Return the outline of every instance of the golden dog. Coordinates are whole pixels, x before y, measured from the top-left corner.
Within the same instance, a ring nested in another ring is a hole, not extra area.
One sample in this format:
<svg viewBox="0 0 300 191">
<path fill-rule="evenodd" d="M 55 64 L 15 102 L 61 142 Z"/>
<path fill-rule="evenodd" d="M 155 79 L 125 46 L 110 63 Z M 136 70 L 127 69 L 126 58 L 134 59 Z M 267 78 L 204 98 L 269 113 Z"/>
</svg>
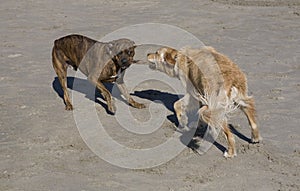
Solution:
<svg viewBox="0 0 300 191">
<path fill-rule="evenodd" d="M 174 109 L 179 122 L 181 126 L 185 126 L 187 122 L 186 112 L 196 106 L 200 106 L 197 109 L 202 120 L 213 127 L 221 127 L 226 136 L 228 143 L 228 148 L 223 157 L 230 158 L 236 155 L 234 135 L 232 133 L 228 125 L 226 116 L 236 108 L 240 108 L 244 112 L 248 119 L 251 129 L 252 134 L 251 139 L 251 143 L 258 143 L 261 139 L 256 122 L 256 112 L 253 98 L 247 94 L 247 80 L 245 74 L 240 70 L 238 66 L 227 57 L 221 54 L 211 47 L 205 47 L 198 49 L 194 49 L 186 48 L 180 51 L 167 47 L 159 48 L 156 53 L 151 53 L 147 55 L 148 61 L 152 62 L 148 65 L 152 69 L 161 71 L 172 77 L 178 77 L 187 89 L 187 94 L 181 99 L 174 103 Z"/>
</svg>

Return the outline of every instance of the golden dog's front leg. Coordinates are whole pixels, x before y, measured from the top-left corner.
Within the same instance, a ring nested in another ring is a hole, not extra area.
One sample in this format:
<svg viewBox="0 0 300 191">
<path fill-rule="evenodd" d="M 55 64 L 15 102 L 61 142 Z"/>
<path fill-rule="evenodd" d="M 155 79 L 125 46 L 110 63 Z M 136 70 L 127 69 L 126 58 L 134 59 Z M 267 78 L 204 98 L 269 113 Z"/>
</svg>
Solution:
<svg viewBox="0 0 300 191">
<path fill-rule="evenodd" d="M 187 110 L 189 106 L 190 100 L 190 95 L 188 94 L 187 93 L 184 97 L 179 100 L 175 102 L 173 106 L 176 114 L 177 119 L 179 123 L 179 126 L 183 128 L 188 125 L 188 121 Z"/>
<path fill-rule="evenodd" d="M 188 123 L 193 121 L 196 120 L 197 120 L 198 123 L 198 119 L 195 119 L 192 114 L 188 116 L 188 112 L 192 111 L 199 108 L 199 101 L 194 98 L 191 94 L 187 93 L 184 97 L 174 103 L 174 108 L 180 127 L 184 127 L 188 125 Z M 188 118 L 191 117 L 190 119 Z"/>
<path fill-rule="evenodd" d="M 177 119 L 179 123 L 179 126 L 183 128 L 184 127 L 187 125 L 188 121 L 187 117 L 186 116 L 184 110 L 183 112 L 182 101 L 183 100 L 179 100 L 174 103 L 174 108 Z"/>
</svg>

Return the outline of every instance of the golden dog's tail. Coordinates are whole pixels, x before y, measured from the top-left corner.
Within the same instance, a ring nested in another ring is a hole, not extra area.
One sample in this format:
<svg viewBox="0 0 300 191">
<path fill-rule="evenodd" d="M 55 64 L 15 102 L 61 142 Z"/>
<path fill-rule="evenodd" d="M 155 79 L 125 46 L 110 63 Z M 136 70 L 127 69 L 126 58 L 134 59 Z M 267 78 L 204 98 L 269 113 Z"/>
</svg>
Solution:
<svg viewBox="0 0 300 191">
<path fill-rule="evenodd" d="M 240 106 L 234 102 L 227 97 L 226 92 L 224 89 L 220 89 L 219 92 L 207 92 L 206 91 L 204 95 L 199 96 L 201 102 L 203 106 L 198 110 L 198 113 L 201 120 L 202 120 L 210 126 L 214 128 L 222 128 L 223 124 L 223 122 L 228 120 L 227 119 L 231 116 L 230 115 Z M 233 93 L 237 92 L 236 88 L 232 88 L 232 93 Z"/>
<path fill-rule="evenodd" d="M 224 121 L 226 121 L 230 113 L 231 113 L 239 107 L 228 97 L 225 89 L 225 85 L 222 73 L 220 69 L 214 54 L 216 51 L 211 47 L 203 47 L 199 49 L 185 48 L 181 49 L 181 53 L 185 55 L 192 60 L 196 67 L 200 71 L 201 75 L 200 77 L 201 81 L 202 89 L 197 89 L 197 86 L 193 92 L 201 103 L 202 107 L 198 111 L 199 117 L 210 126 L 214 128 L 222 128 Z M 238 93 L 237 89 L 233 87 L 230 91 L 231 95 L 234 95 L 230 97 L 235 97 Z"/>
</svg>

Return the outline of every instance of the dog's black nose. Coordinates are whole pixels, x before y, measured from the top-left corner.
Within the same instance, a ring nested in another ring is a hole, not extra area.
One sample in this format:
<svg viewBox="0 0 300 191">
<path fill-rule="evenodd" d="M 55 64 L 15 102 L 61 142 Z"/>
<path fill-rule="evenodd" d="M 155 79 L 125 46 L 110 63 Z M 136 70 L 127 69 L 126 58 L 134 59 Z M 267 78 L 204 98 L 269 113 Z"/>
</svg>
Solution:
<svg viewBox="0 0 300 191">
<path fill-rule="evenodd" d="M 121 60 L 122 64 L 124 64 L 128 62 L 129 61 L 125 58 L 124 58 L 122 59 Z"/>
</svg>

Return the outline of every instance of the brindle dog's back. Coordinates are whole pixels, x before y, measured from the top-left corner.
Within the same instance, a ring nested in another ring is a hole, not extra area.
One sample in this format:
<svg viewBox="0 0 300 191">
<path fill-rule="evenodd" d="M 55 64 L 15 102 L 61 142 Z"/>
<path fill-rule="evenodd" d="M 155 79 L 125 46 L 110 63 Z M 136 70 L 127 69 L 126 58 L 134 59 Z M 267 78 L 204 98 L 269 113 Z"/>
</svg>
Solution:
<svg viewBox="0 0 300 191">
<path fill-rule="evenodd" d="M 64 101 L 66 106 L 66 110 L 72 110 L 73 108 L 67 90 L 67 69 L 69 64 L 76 70 L 79 68 L 82 73 L 86 75 L 88 79 L 101 93 L 104 99 L 107 103 L 108 109 L 113 114 L 115 110 L 112 97 L 110 93 L 103 84 L 103 82 L 115 82 L 130 105 L 137 108 L 144 108 L 145 106 L 133 100 L 133 99 L 128 92 L 123 80 L 125 69 L 129 67 L 133 63 L 134 51 L 134 41 L 127 39 L 120 39 L 102 43 L 84 36 L 78 35 L 69 35 L 59 39 L 54 42 L 54 46 L 52 52 L 52 57 L 53 67 L 58 77 L 64 93 Z"/>
<path fill-rule="evenodd" d="M 73 34 L 74 35 L 69 35 L 56 40 L 55 39 L 54 46 L 54 50 L 59 51 L 64 54 L 62 55 L 64 56 L 63 60 L 66 60 L 66 63 L 70 65 L 75 69 L 73 70 L 77 70 L 78 67 L 84 56 L 87 52 L 97 41 L 84 36 Z"/>
</svg>

